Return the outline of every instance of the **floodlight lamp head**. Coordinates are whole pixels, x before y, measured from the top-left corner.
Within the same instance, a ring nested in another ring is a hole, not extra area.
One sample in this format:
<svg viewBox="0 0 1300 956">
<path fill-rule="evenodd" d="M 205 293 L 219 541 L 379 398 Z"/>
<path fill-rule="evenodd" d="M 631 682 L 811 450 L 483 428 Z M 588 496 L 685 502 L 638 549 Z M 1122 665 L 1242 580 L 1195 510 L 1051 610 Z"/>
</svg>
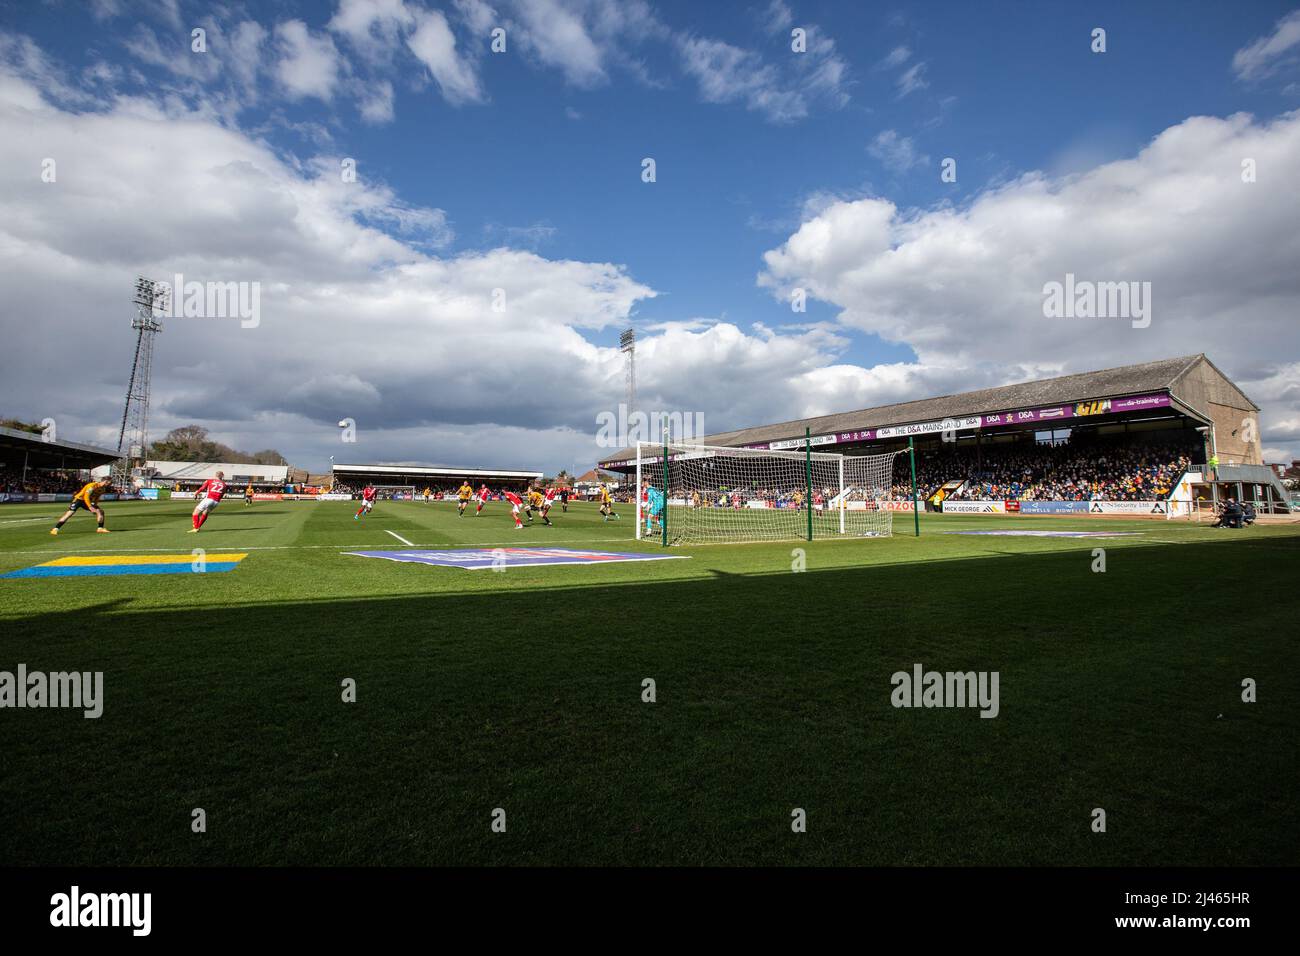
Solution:
<svg viewBox="0 0 1300 956">
<path fill-rule="evenodd" d="M 144 277 L 137 277 L 135 284 L 135 291 L 133 297 L 133 302 L 141 307 L 165 309 L 171 291 L 166 285 Z"/>
</svg>

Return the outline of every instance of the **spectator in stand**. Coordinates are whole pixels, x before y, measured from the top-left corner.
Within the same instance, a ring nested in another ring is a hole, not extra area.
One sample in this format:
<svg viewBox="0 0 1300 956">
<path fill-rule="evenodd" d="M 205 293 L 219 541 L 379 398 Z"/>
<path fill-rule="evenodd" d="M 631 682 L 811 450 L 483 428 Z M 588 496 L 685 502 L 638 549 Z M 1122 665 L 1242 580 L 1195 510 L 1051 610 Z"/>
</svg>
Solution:
<svg viewBox="0 0 1300 956">
<path fill-rule="evenodd" d="M 88 473 L 82 473 L 59 471 L 28 471 L 25 478 L 21 473 L 0 472 L 0 493 L 13 494 L 74 494 L 89 480 Z"/>
<path fill-rule="evenodd" d="M 980 461 L 967 452 L 945 451 L 937 455 L 923 456 L 918 462 L 918 496 L 928 499 L 945 481 L 964 480 L 967 486 L 949 500 L 1065 500 L 1069 501 L 1106 500 L 1152 500 L 1166 497 L 1191 461 L 1190 449 L 1174 443 L 1136 443 L 1107 445 L 1087 444 L 1040 445 L 1030 448 L 984 449 Z M 906 456 L 895 458 L 895 483 L 892 491 L 895 498 L 911 497 Z"/>
</svg>

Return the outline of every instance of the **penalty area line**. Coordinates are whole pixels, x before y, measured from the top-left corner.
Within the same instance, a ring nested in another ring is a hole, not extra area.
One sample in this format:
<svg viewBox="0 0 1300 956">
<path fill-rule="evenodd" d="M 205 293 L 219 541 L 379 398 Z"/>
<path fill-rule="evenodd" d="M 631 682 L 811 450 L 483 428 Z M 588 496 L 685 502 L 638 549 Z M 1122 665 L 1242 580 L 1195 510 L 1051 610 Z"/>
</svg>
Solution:
<svg viewBox="0 0 1300 956">
<path fill-rule="evenodd" d="M 397 534 L 393 531 L 385 529 L 386 532 L 409 547 L 415 547 L 410 541 Z"/>
</svg>

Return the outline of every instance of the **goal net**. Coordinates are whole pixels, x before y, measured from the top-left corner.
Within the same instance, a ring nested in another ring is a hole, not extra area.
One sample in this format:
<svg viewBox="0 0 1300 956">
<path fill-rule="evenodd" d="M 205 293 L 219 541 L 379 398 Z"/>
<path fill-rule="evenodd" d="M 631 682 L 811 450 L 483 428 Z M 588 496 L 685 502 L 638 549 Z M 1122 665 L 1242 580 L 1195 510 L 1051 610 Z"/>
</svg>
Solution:
<svg viewBox="0 0 1300 956">
<path fill-rule="evenodd" d="M 674 544 L 727 543 L 805 539 L 816 538 L 847 536 L 890 536 L 893 512 L 888 507 L 892 485 L 893 462 L 898 452 L 856 457 L 800 450 L 778 451 L 669 443 L 666 469 L 663 444 L 639 443 L 637 447 L 636 496 L 636 537 L 663 540 L 663 522 L 667 520 L 667 541 Z"/>
</svg>

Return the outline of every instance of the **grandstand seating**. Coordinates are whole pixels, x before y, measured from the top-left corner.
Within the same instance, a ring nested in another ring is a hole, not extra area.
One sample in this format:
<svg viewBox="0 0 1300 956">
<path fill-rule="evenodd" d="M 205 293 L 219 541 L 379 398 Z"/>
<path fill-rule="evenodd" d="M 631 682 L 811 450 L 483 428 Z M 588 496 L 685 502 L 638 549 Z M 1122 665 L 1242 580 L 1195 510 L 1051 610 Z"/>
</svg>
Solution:
<svg viewBox="0 0 1300 956">
<path fill-rule="evenodd" d="M 1166 497 L 1191 462 L 1195 449 L 1182 442 L 1100 442 L 1087 444 L 986 446 L 977 453 L 969 446 L 917 458 L 918 496 L 929 501 L 945 483 L 962 481 L 961 489 L 945 497 L 949 500 L 1153 500 Z M 905 455 L 896 460 L 893 495 L 904 498 L 910 496 L 910 476 Z"/>
</svg>

